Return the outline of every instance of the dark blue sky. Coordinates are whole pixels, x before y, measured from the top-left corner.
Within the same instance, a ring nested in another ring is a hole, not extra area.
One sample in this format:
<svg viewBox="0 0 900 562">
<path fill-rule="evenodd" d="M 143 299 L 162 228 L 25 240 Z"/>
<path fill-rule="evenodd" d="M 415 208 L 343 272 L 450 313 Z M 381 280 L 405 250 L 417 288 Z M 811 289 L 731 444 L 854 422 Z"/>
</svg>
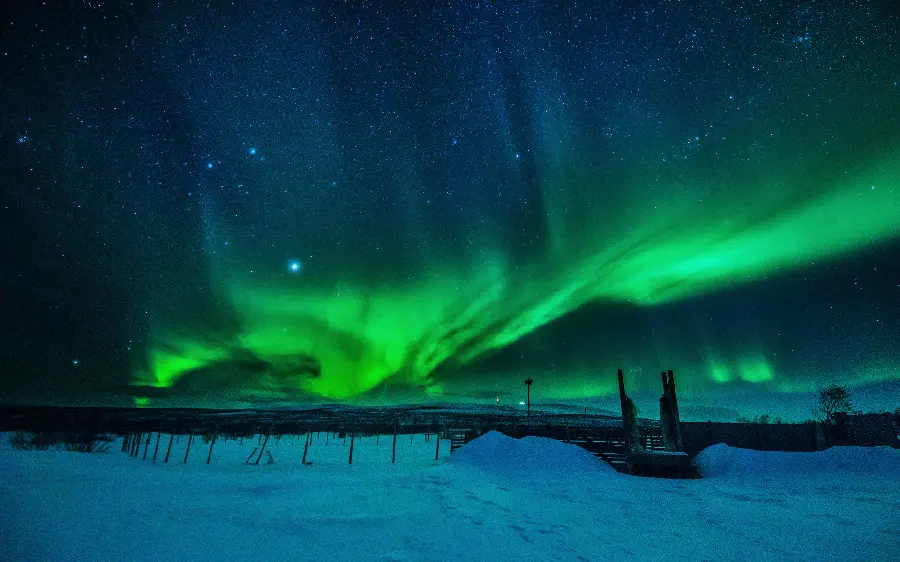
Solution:
<svg viewBox="0 0 900 562">
<path fill-rule="evenodd" d="M 217 405 L 347 399 L 399 401 L 517 398 L 524 375 L 544 382 L 544 400 L 583 400 L 611 393 L 617 365 L 635 374 L 635 388 L 655 391 L 657 370 L 675 368 L 690 400 L 740 410 L 751 395 L 755 409 L 787 410 L 818 386 L 835 381 L 859 388 L 870 408 L 897 406 L 900 271 L 891 258 L 900 248 L 900 23 L 895 5 L 886 0 L 842 3 L 584 2 L 324 3 L 310 2 L 13 4 L 3 13 L 0 70 L 0 212 L 2 308 L 0 392 L 9 401 Z"/>
</svg>

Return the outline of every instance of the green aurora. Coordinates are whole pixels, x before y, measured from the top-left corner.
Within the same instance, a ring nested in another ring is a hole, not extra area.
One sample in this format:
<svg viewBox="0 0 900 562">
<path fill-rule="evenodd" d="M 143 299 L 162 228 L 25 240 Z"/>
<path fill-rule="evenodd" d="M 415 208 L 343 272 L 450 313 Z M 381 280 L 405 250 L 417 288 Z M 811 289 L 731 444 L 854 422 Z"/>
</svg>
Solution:
<svg viewBox="0 0 900 562">
<path fill-rule="evenodd" d="M 774 410 L 804 419 L 811 390 L 834 381 L 851 386 L 865 407 L 895 409 L 900 385 L 900 119 L 900 16 L 890 0 L 839 2 L 465 2 L 257 2 L 249 3 L 162 2 L 25 4 L 10 8 L 0 66 L 1 239 L 0 400 L 19 403 L 265 407 L 315 403 L 520 402 L 525 377 L 533 377 L 535 401 L 614 405 L 616 368 L 624 368 L 639 406 L 656 408 L 660 369 L 676 369 L 682 404 L 726 409 L 723 418 Z"/>
<path fill-rule="evenodd" d="M 442 267 L 427 271 L 406 286 L 371 288 L 346 282 L 335 288 L 311 287 L 272 288 L 253 284 L 224 263 L 213 269 L 220 289 L 239 318 L 243 331 L 232 340 L 212 341 L 170 334 L 160 327 L 142 384 L 169 387 L 185 374 L 233 356 L 235 348 L 247 351 L 270 366 L 280 382 L 265 378 L 259 391 L 283 392 L 285 385 L 330 399 L 346 399 L 365 393 L 389 379 L 439 392 L 443 387 L 431 379 L 437 368 L 460 368 L 593 301 L 624 302 L 650 307 L 757 280 L 763 276 L 846 254 L 900 235 L 900 153 L 893 152 L 867 169 L 797 197 L 801 190 L 781 183 L 774 197 L 772 185 L 727 186 L 726 193 L 743 192 L 737 202 L 711 200 L 702 205 L 665 206 L 644 202 L 650 216 L 630 217 L 632 226 L 618 229 L 620 236 L 602 232 L 608 216 L 599 216 L 578 230 L 563 222 L 564 210 L 552 210 L 551 245 L 545 254 L 534 256 L 526 266 L 513 266 L 503 258 L 502 248 L 486 248 L 484 261 L 467 267 Z M 706 375 L 717 384 L 738 380 L 754 383 L 769 382 L 775 375 L 762 354 L 750 352 L 732 365 L 710 358 Z M 315 358 L 321 369 L 319 376 L 306 376 L 298 358 Z M 580 385 L 562 389 L 560 398 L 585 395 L 597 390 Z"/>
</svg>

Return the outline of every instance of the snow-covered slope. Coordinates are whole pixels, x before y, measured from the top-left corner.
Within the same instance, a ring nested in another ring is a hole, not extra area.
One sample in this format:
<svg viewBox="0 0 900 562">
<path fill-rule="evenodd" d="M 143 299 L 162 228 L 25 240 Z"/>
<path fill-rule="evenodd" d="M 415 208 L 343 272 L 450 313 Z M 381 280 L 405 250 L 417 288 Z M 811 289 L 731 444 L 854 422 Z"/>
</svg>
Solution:
<svg viewBox="0 0 900 562">
<path fill-rule="evenodd" d="M 285 438 L 272 447 L 275 464 L 244 465 L 257 440 L 216 444 L 210 466 L 205 463 L 209 446 L 196 442 L 185 465 L 185 439 L 175 445 L 169 464 L 153 464 L 118 453 L 85 454 L 56 451 L 16 451 L 0 443 L 0 558 L 7 560 L 488 560 L 717 560 L 897 560 L 900 531 L 900 488 L 889 453 L 858 449 L 830 452 L 811 463 L 789 454 L 758 462 L 759 453 L 718 448 L 705 452 L 703 463 L 714 477 L 701 480 L 662 480 L 618 475 L 566 445 L 541 439 L 512 440 L 489 434 L 467 445 L 449 463 L 444 442 L 440 461 L 434 462 L 436 442 L 419 436 L 398 438 L 398 464 L 391 465 L 391 438 L 366 438 L 355 442 L 353 466 L 347 464 L 350 443 L 320 436 L 307 453 L 313 465 L 300 465 L 303 441 Z M 823 469 L 830 454 L 855 471 Z M 727 477 L 757 473 L 765 465 L 767 477 Z M 791 467 L 805 465 L 807 473 L 796 474 Z"/>
<path fill-rule="evenodd" d="M 702 475 L 707 478 L 714 477 L 776 477 L 786 479 L 815 477 L 842 478 L 864 477 L 873 478 L 900 479 L 900 451 L 887 447 L 834 447 L 824 451 L 804 453 L 792 453 L 773 451 L 759 451 L 730 447 L 722 443 L 707 448 L 697 456 L 696 462 Z"/>
<path fill-rule="evenodd" d="M 539 478 L 553 477 L 552 473 L 589 474 L 596 478 L 600 473 L 613 476 L 619 475 L 609 464 L 599 460 L 590 453 L 580 447 L 552 439 L 537 437 L 527 437 L 520 439 L 515 439 L 495 431 L 492 431 L 467 444 L 453 454 L 449 460 L 450 464 L 461 467 L 482 470 L 504 475 L 511 472 L 510 477 L 521 478 L 527 474 L 532 474 Z"/>
</svg>

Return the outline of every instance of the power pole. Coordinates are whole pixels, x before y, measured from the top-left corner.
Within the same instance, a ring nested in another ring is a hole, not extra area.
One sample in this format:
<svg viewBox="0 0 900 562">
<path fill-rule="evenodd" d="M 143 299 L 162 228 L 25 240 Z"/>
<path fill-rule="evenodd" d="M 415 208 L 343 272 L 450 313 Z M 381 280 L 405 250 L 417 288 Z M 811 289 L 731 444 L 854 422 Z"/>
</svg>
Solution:
<svg viewBox="0 0 900 562">
<path fill-rule="evenodd" d="M 527 387 L 527 417 L 530 417 L 530 388 L 534 381 L 530 377 L 524 381 Z"/>
</svg>

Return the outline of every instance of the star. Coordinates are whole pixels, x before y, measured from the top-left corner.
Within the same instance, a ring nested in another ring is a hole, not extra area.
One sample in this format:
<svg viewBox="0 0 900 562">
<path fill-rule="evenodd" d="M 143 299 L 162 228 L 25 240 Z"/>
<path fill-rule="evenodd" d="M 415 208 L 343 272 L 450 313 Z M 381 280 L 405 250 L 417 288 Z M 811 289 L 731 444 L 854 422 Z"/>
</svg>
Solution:
<svg viewBox="0 0 900 562">
<path fill-rule="evenodd" d="M 74 366 L 78 366 L 80 363 L 81 362 L 77 359 L 73 359 L 72 361 L 72 365 Z"/>
<path fill-rule="evenodd" d="M 257 149 L 254 147 L 250 147 L 248 150 L 248 154 L 252 156 L 257 154 Z"/>
<path fill-rule="evenodd" d="M 299 273 L 302 269 L 302 263 L 298 260 L 290 260 L 288 263 L 288 268 L 289 272 L 294 273 Z"/>
<path fill-rule="evenodd" d="M 208 162 L 206 165 L 207 169 L 212 169 L 214 167 L 214 163 L 212 162 Z"/>
</svg>

